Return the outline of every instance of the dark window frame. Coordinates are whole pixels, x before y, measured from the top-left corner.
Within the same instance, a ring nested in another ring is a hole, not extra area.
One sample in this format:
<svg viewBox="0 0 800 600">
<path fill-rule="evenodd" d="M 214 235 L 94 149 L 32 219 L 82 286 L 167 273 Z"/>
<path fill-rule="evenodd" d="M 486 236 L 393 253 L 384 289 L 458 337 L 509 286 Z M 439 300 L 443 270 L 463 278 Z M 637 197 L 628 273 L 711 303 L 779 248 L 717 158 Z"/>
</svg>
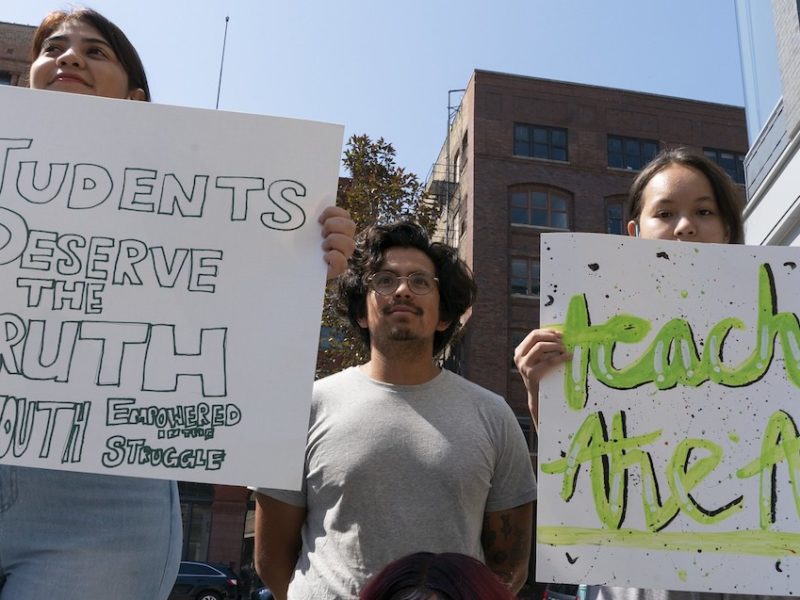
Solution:
<svg viewBox="0 0 800 600">
<path fill-rule="evenodd" d="M 511 295 L 516 296 L 522 296 L 532 298 L 540 298 L 541 292 L 541 264 L 540 257 L 524 256 L 511 256 L 509 267 L 509 290 Z M 524 262 L 524 276 L 516 274 L 514 267 L 515 263 L 519 264 Z M 520 285 L 524 278 L 524 283 Z"/>
<path fill-rule="evenodd" d="M 201 562 L 207 560 L 210 541 L 210 533 L 213 522 L 213 515 L 212 506 L 215 496 L 214 486 L 211 484 L 181 481 L 178 485 L 179 489 L 183 530 L 183 537 L 181 555 L 182 561 Z M 205 531 L 204 525 L 208 525 L 208 531 Z"/>
<path fill-rule="evenodd" d="M 569 162 L 569 137 L 567 128 L 523 123 L 514 123 L 513 132 L 513 156 L 542 159 L 560 162 Z M 524 137 L 520 134 L 525 131 Z"/>
<path fill-rule="evenodd" d="M 745 185 L 745 165 L 744 167 L 745 154 L 735 151 L 710 147 L 703 147 L 703 154 L 717 165 L 731 177 L 732 181 L 737 184 Z M 724 154 L 729 154 L 734 163 L 733 168 L 726 166 L 726 159 L 721 156 Z"/>
<path fill-rule="evenodd" d="M 562 231 L 570 231 L 570 225 L 572 218 L 572 195 L 560 189 L 541 185 L 531 185 L 529 186 L 517 186 L 509 189 L 509 218 L 512 225 L 527 226 Z M 542 195 L 545 196 L 546 206 L 541 205 Z M 526 195 L 524 203 L 519 201 L 522 194 Z M 559 223 L 563 218 L 563 224 Z M 524 218 L 519 218 L 524 214 Z"/>
<path fill-rule="evenodd" d="M 466 192 L 462 197 L 459 203 L 458 211 L 459 227 L 459 239 L 463 238 L 466 232 L 468 224 L 467 218 L 468 204 L 467 202 L 468 198 Z"/>
<path fill-rule="evenodd" d="M 627 235 L 626 222 L 627 222 L 626 209 L 627 197 L 620 195 L 615 196 L 609 196 L 605 198 L 605 208 L 604 212 L 605 216 L 605 233 L 619 235 Z M 612 231 L 612 220 L 619 220 L 619 231 Z M 618 209 L 619 215 L 611 215 L 613 209 Z"/>
<path fill-rule="evenodd" d="M 460 167 L 463 172 L 467 164 L 468 160 L 468 131 L 465 131 L 462 139 L 459 151 L 460 151 L 461 161 Z"/>
<path fill-rule="evenodd" d="M 657 155 L 661 147 L 657 140 L 612 134 L 607 134 L 607 163 L 609 168 L 639 171 Z M 612 145 L 620 147 L 612 150 Z"/>
</svg>

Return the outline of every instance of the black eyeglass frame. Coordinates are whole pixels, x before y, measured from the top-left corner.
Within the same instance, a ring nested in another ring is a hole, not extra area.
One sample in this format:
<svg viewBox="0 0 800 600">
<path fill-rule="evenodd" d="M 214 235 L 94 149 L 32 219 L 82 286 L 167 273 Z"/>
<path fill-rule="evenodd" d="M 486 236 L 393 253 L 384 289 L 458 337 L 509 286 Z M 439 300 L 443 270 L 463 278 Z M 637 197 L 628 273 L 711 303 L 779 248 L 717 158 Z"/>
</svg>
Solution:
<svg viewBox="0 0 800 600">
<path fill-rule="evenodd" d="M 418 291 L 412 282 L 412 278 L 416 276 L 423 276 L 426 280 L 431 279 L 438 286 L 439 278 L 425 271 L 416 271 L 404 276 L 398 275 L 392 271 L 383 270 L 372 273 L 366 280 L 367 285 L 378 294 L 385 296 L 391 295 L 395 293 L 399 287 L 402 280 L 405 280 L 410 291 L 417 295 L 427 295 L 433 290 L 433 286 L 423 291 Z M 394 284 L 391 291 L 379 291 L 373 283 L 373 279 L 379 275 L 391 275 L 394 279 Z"/>
</svg>

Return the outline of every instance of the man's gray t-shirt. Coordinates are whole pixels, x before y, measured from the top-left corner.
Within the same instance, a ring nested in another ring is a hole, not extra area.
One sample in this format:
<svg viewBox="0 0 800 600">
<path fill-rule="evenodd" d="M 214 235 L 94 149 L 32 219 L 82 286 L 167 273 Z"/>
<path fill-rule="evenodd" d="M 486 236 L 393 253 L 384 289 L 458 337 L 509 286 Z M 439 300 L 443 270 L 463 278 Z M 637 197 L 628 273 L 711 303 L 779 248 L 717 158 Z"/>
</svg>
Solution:
<svg viewBox="0 0 800 600">
<path fill-rule="evenodd" d="M 258 490 L 272 497 L 295 506 L 306 506 L 308 511 L 302 534 L 302 547 L 288 596 L 290 600 L 355 598 L 365 582 L 391 560 L 419 551 L 464 553 L 484 560 L 480 540 L 484 513 L 505 510 L 531 502 L 536 498 L 535 480 L 524 436 L 510 408 L 501 397 L 446 370 L 425 384 L 410 386 L 389 385 L 370 379 L 358 368 L 351 368 L 315 383 L 306 455 L 306 470 L 303 492 Z"/>
</svg>

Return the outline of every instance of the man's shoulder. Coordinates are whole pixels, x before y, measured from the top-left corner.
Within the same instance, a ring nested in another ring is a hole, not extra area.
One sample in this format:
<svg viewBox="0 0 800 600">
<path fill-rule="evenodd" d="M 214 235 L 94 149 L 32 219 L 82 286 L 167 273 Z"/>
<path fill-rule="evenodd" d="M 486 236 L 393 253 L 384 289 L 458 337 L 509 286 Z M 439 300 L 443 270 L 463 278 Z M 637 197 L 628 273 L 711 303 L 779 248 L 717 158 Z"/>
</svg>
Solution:
<svg viewBox="0 0 800 600">
<path fill-rule="evenodd" d="M 314 404 L 318 404 L 325 399 L 335 399 L 345 394 L 352 394 L 355 389 L 362 389 L 368 385 L 369 380 L 362 375 L 358 367 L 350 367 L 331 375 L 316 380 L 313 385 L 313 392 L 312 396 Z"/>
<path fill-rule="evenodd" d="M 358 367 L 349 367 L 330 375 L 319 379 L 314 382 L 314 389 L 325 389 L 330 387 L 339 385 L 343 382 L 351 380 L 358 376 Z"/>
<path fill-rule="evenodd" d="M 449 387 L 458 388 L 463 390 L 471 395 L 482 397 L 492 398 L 496 400 L 503 401 L 502 396 L 474 382 L 469 380 L 458 374 L 443 368 L 443 384 Z"/>
<path fill-rule="evenodd" d="M 508 405 L 502 396 L 467 379 L 451 371 L 443 370 L 443 384 L 448 391 L 456 391 L 462 399 L 474 402 L 478 404 L 497 408 L 502 410 L 509 409 Z"/>
</svg>

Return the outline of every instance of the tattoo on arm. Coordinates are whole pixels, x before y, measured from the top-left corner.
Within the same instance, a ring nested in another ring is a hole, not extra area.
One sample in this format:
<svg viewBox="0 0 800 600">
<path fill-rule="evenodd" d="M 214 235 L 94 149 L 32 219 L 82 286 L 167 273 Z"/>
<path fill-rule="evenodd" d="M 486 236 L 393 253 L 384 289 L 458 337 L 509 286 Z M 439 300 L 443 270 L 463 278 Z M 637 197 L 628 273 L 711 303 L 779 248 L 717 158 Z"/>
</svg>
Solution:
<svg viewBox="0 0 800 600">
<path fill-rule="evenodd" d="M 510 510 L 493 516 L 489 514 L 485 515 L 482 537 L 482 543 L 487 564 L 504 583 L 511 584 L 521 564 L 527 565 L 531 545 L 530 532 L 526 527 L 522 527 L 515 523 Z"/>
<path fill-rule="evenodd" d="M 501 520 L 502 524 L 501 528 L 501 532 L 506 539 L 512 533 L 511 516 L 507 513 L 503 513 L 501 516 Z"/>
</svg>

